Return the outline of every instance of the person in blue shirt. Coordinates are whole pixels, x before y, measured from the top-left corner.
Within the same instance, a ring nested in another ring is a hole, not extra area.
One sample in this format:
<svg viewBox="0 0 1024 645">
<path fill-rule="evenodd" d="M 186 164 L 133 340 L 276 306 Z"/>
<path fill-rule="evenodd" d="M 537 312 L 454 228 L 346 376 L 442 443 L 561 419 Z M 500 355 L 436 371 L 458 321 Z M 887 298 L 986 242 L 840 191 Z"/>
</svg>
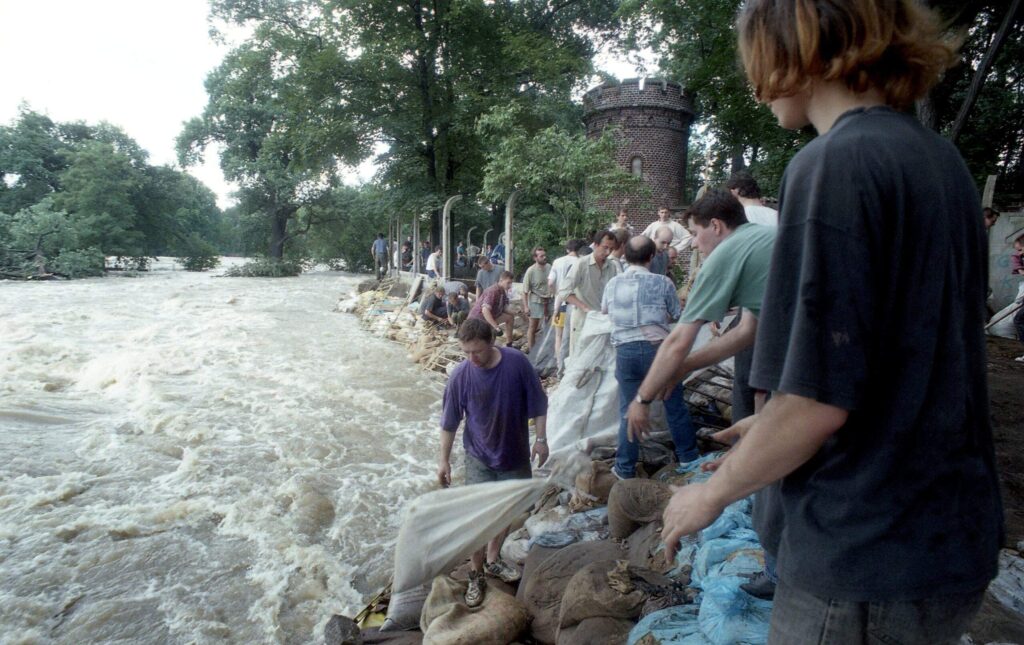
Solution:
<svg viewBox="0 0 1024 645">
<path fill-rule="evenodd" d="M 611 341 L 616 350 L 616 365 L 615 376 L 619 384 L 620 424 L 618 446 L 614 471 L 619 478 L 634 478 L 639 452 L 639 438 L 631 438 L 628 434 L 626 413 L 649 369 L 661 344 L 671 333 L 669 325 L 680 317 L 681 309 L 674 285 L 667 276 L 650 273 L 649 267 L 655 254 L 655 243 L 643 235 L 630 238 L 625 247 L 626 271 L 612 278 L 603 289 L 601 311 L 608 314 L 613 326 Z M 696 432 L 683 397 L 683 385 L 677 382 L 671 393 L 664 401 L 667 420 L 679 462 L 684 463 L 697 458 Z"/>
<path fill-rule="evenodd" d="M 377 239 L 374 240 L 371 247 L 371 255 L 375 265 L 376 277 L 378 281 L 385 275 L 389 267 L 387 248 L 387 244 L 384 233 L 378 233 Z"/>
</svg>

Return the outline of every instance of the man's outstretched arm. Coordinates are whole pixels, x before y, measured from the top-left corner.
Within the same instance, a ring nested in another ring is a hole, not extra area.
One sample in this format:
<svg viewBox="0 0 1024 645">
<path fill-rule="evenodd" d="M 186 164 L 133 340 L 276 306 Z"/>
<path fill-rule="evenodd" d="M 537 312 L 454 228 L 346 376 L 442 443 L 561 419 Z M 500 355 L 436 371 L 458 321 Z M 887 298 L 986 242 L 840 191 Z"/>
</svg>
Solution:
<svg viewBox="0 0 1024 645">
<path fill-rule="evenodd" d="M 666 558 L 673 561 L 679 538 L 707 527 L 718 517 L 726 506 L 753 493 L 787 475 L 810 459 L 833 433 L 844 425 L 849 414 L 846 410 L 801 396 L 775 393 L 762 412 L 756 416 L 738 443 L 707 482 L 680 487 L 675 491 L 663 515 L 664 525 L 662 537 L 666 547 Z"/>
</svg>

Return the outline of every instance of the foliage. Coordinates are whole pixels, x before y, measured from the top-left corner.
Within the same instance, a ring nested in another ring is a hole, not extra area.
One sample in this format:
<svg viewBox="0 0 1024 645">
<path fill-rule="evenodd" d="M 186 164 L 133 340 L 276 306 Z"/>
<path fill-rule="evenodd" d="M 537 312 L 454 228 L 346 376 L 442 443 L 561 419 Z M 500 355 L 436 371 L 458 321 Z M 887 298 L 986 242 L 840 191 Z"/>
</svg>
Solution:
<svg viewBox="0 0 1024 645">
<path fill-rule="evenodd" d="M 95 247 L 87 247 L 78 249 L 62 250 L 53 262 L 53 272 L 71 278 L 83 278 L 103 275 L 104 271 L 105 259 L 104 253 Z"/>
<path fill-rule="evenodd" d="M 219 254 L 215 246 L 195 233 L 192 233 L 182 248 L 182 253 L 179 257 L 179 261 L 184 269 L 188 271 L 202 271 L 217 267 L 220 263 Z"/>
<path fill-rule="evenodd" d="M 81 247 L 76 228 L 66 213 L 53 210 L 52 198 L 45 198 L 38 203 L 22 210 L 13 216 L 0 214 L 0 239 L 5 240 L 3 252 L 0 256 L 0 271 L 6 275 L 39 275 L 56 274 L 68 277 L 82 277 L 101 274 L 104 268 L 104 254 L 94 247 Z"/>
<path fill-rule="evenodd" d="M 699 168 L 692 157 L 688 188 L 705 181 L 720 182 L 734 169 L 748 167 L 769 195 L 778 184 L 784 167 L 794 153 L 812 137 L 812 131 L 791 132 L 780 129 L 768 109 L 755 103 L 747 84 L 737 54 L 735 20 L 741 0 L 625 0 L 618 11 L 626 26 L 618 46 L 624 50 L 648 48 L 656 54 L 659 73 L 682 83 L 699 114 L 695 129 L 706 153 Z M 1024 190 L 1024 154 L 1019 143 L 1024 133 L 1024 84 L 1019 61 L 1024 60 L 1024 31 L 1013 29 L 986 78 L 977 103 L 957 144 L 980 184 L 986 174 L 1001 174 L 1000 190 L 1018 194 Z M 1006 12 L 1008 3 L 998 0 L 931 0 L 929 4 L 942 12 L 952 30 L 964 33 L 963 64 L 949 71 L 921 107 L 927 124 L 941 132 L 947 133 L 967 95 L 970 82 Z"/>
<path fill-rule="evenodd" d="M 302 273 L 304 269 L 303 262 L 292 260 L 278 260 L 267 257 L 260 257 L 243 265 L 230 267 L 225 271 L 224 276 L 229 277 L 293 277 Z"/>
<path fill-rule="evenodd" d="M 646 188 L 640 179 L 619 168 L 615 161 L 616 133 L 609 130 L 597 139 L 588 139 L 580 123 L 572 130 L 561 124 L 555 124 L 532 131 L 528 119 L 535 116 L 517 105 L 495 109 L 480 119 L 477 128 L 488 148 L 482 196 L 497 201 L 519 189 L 523 205 L 517 218 L 517 266 L 530 262 L 530 249 L 537 245 L 558 249 L 566 239 L 580 237 L 611 220 L 612 214 L 598 209 L 594 204 L 601 198 L 615 193 L 642 192 Z"/>
<path fill-rule="evenodd" d="M 241 180 L 244 192 L 257 192 L 265 199 L 250 199 L 246 212 L 262 212 L 274 223 L 270 230 L 271 256 L 284 257 L 283 244 L 305 245 L 299 238 L 331 223 L 317 217 L 328 210 L 338 162 L 353 164 L 368 157 L 375 143 L 387 148 L 376 160 L 380 168 L 376 187 L 389 206 L 386 216 L 401 214 L 407 219 L 428 211 L 436 242 L 441 205 L 452 194 L 474 195 L 482 188 L 485 151 L 475 124 L 480 116 L 497 106 L 520 104 L 530 110 L 562 112 L 591 69 L 590 59 L 601 39 L 611 32 L 616 2 L 564 3 L 463 0 L 427 3 L 416 0 L 307 0 L 289 3 L 255 0 L 215 0 L 212 14 L 228 23 L 248 27 L 253 34 L 208 81 L 210 103 L 202 118 L 190 123 L 178 142 L 185 160 L 212 140 L 225 144 L 230 158 L 224 161 L 225 172 Z M 277 182 L 299 173 L 319 170 L 313 191 L 296 191 Z M 345 253 L 363 264 L 363 240 L 351 239 Z M 385 216 L 371 228 L 382 228 Z M 283 154 L 274 159 L 267 149 Z"/>
<path fill-rule="evenodd" d="M 92 270 L 95 249 L 106 255 L 118 256 L 119 262 L 138 267 L 147 265 L 151 256 L 181 253 L 195 234 L 215 245 L 219 233 L 220 215 L 213 193 L 194 178 L 173 168 L 148 165 L 146 152 L 124 132 L 111 124 L 57 123 L 23 105 L 17 118 L 9 125 L 0 127 L 0 211 L 17 214 L 5 217 L 9 225 L 0 227 L 0 248 L 5 248 L 3 264 L 6 273 L 26 275 L 40 271 L 41 257 L 50 262 L 67 252 L 82 250 L 74 262 L 65 261 L 69 274 L 83 275 Z M 45 233 L 37 250 L 37 236 Z M 34 259 L 25 265 L 26 254 Z"/>
</svg>

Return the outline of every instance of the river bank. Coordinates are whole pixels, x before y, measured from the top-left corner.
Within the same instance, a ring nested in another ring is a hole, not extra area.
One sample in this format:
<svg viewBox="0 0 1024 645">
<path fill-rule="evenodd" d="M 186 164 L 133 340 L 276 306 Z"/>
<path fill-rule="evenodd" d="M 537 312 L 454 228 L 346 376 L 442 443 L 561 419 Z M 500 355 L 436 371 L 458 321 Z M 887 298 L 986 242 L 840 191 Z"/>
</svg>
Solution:
<svg viewBox="0 0 1024 645">
<path fill-rule="evenodd" d="M 1006 562 L 1015 563 L 1020 562 L 1019 542 L 1024 538 L 1024 457 L 1024 405 L 1019 395 L 1024 389 L 1024 366 L 1011 360 L 1020 353 L 1020 344 L 992 337 L 989 341 L 989 382 L 997 456 L 1007 517 Z M 964 642 L 977 643 L 1008 642 L 1024 642 L 1024 622 L 1019 606 L 1016 611 L 1006 606 L 1006 593 L 1002 594 L 1003 603 L 990 593 Z M 415 327 L 415 317 L 404 309 L 404 303 L 393 302 L 386 305 L 392 316 L 375 330 L 410 347 L 410 358 L 418 357 L 417 352 L 425 349 L 421 338 L 395 328 L 396 322 L 408 314 L 411 318 L 403 325 Z M 538 515 L 560 515 L 563 519 L 574 509 L 570 508 L 571 496 L 563 493 L 563 500 L 549 497 L 546 505 L 537 505 L 531 518 L 536 526 Z M 564 639 L 557 631 L 547 631 L 539 640 L 534 627 L 524 642 L 556 642 L 560 644 L 576 642 L 593 642 L 595 632 L 584 630 L 590 640 L 578 640 L 567 631 Z M 363 642 L 419 642 L 423 634 L 413 631 L 390 636 L 370 630 L 362 633 Z M 633 623 L 611 621 L 603 624 L 605 642 L 623 642 Z M 381 321 L 380 313 L 370 306 L 363 309 L 364 325 L 374 329 L 374 320 Z M 453 341 L 438 341 L 437 348 L 447 344 L 450 359 L 457 363 L 458 357 Z M 519 540 L 536 541 L 536 536 L 527 531 L 518 535 Z M 523 601 L 522 585 L 520 591 L 508 590 Z M 519 564 L 529 563 L 523 550 Z M 437 369 L 438 365 L 427 360 L 428 369 Z M 627 549 L 620 554 L 632 560 Z M 665 480 L 665 470 L 655 476 Z M 1019 584 L 1011 580 L 1011 586 Z"/>
</svg>

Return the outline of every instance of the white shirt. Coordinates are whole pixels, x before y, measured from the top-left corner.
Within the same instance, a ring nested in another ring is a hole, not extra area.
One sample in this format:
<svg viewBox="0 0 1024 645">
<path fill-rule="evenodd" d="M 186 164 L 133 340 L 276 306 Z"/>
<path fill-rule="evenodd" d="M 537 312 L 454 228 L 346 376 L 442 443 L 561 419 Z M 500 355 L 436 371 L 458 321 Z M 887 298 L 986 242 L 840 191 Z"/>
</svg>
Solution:
<svg viewBox="0 0 1024 645">
<path fill-rule="evenodd" d="M 667 226 L 672 230 L 673 238 L 671 244 L 677 251 L 681 252 L 687 247 L 692 236 L 689 231 L 678 222 L 670 218 L 667 222 L 656 221 L 647 227 L 642 234 L 654 240 L 657 230 L 663 226 Z"/>
<path fill-rule="evenodd" d="M 557 258 L 552 262 L 548 280 L 549 284 L 554 289 L 549 293 L 556 293 L 559 286 L 564 280 L 569 271 L 578 258 L 568 255 Z"/>
<path fill-rule="evenodd" d="M 774 209 L 761 205 L 745 205 L 744 208 L 747 220 L 752 223 L 771 226 L 778 226 L 778 212 Z"/>
<path fill-rule="evenodd" d="M 437 268 L 440 253 L 433 253 L 428 256 L 426 267 L 425 271 L 433 271 L 436 273 L 440 273 Z"/>
</svg>

